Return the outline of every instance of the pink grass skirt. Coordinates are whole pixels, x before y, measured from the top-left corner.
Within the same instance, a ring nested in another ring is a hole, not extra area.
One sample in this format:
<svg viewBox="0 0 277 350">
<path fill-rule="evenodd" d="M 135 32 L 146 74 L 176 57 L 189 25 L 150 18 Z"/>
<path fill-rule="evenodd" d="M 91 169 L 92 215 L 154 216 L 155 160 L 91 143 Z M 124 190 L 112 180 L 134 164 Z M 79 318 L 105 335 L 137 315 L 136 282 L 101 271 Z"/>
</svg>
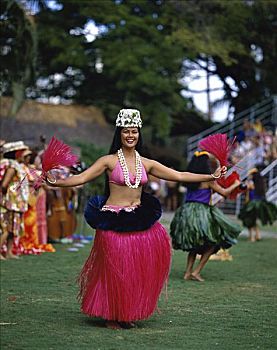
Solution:
<svg viewBox="0 0 277 350">
<path fill-rule="evenodd" d="M 170 239 L 164 227 L 157 221 L 153 226 L 144 231 L 119 233 L 114 231 L 97 230 L 93 248 L 79 276 L 81 308 L 82 312 L 89 315 L 103 318 L 107 320 L 112 320 L 125 322 L 129 322 L 148 318 L 156 309 L 159 296 L 168 277 L 170 268 L 171 256 L 171 248 Z"/>
</svg>

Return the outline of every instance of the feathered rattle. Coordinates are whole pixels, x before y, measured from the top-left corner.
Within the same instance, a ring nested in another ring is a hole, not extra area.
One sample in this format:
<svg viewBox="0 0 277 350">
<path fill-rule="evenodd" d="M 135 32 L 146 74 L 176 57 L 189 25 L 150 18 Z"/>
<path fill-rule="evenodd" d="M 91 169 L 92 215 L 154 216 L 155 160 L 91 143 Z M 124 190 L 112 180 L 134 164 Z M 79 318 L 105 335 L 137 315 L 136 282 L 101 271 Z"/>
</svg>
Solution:
<svg viewBox="0 0 277 350">
<path fill-rule="evenodd" d="M 232 149 L 234 144 L 235 138 L 231 141 L 227 139 L 227 134 L 215 134 L 202 139 L 198 144 L 199 148 L 210 153 L 216 157 L 220 163 L 221 166 L 228 166 L 229 164 L 228 158 Z M 232 185 L 236 180 L 240 180 L 239 174 L 234 170 L 229 176 L 220 178 L 216 181 L 223 187 L 226 188 Z M 230 199 L 236 199 L 238 194 L 245 190 L 243 184 L 239 185 L 229 196 Z"/>
<path fill-rule="evenodd" d="M 198 142 L 198 147 L 201 149 L 210 153 L 216 157 L 219 161 L 221 166 L 226 166 L 229 164 L 228 159 L 230 153 L 232 149 L 234 142 L 235 138 L 231 143 L 227 138 L 227 134 L 215 134 L 207 137 Z"/>
<path fill-rule="evenodd" d="M 41 186 L 42 182 L 46 180 L 47 174 L 50 170 L 58 169 L 64 166 L 69 167 L 74 165 L 78 162 L 78 157 L 72 153 L 71 147 L 59 140 L 54 137 L 52 137 L 46 149 L 43 154 L 42 159 L 42 171 L 39 177 L 35 180 L 34 187 L 36 190 Z"/>
</svg>

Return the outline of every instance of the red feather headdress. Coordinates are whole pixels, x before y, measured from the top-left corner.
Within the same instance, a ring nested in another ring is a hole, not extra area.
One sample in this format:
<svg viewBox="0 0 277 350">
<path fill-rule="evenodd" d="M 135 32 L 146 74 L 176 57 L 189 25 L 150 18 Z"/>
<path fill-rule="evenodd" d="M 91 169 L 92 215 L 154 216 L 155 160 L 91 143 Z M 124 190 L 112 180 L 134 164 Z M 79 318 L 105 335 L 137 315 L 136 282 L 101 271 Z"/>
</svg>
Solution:
<svg viewBox="0 0 277 350">
<path fill-rule="evenodd" d="M 198 142 L 198 147 L 201 149 L 210 153 L 216 157 L 219 161 L 221 166 L 227 166 L 228 164 L 228 158 L 233 146 L 235 139 L 235 138 L 231 141 L 227 139 L 227 134 L 215 134 L 207 137 Z"/>
<path fill-rule="evenodd" d="M 198 143 L 198 147 L 203 150 L 208 152 L 215 156 L 219 161 L 221 166 L 226 166 L 229 164 L 228 160 L 229 156 L 234 144 L 235 138 L 231 141 L 227 139 L 227 134 L 215 134 L 207 137 L 203 139 Z M 227 188 L 233 184 L 237 180 L 241 181 L 239 175 L 235 170 L 227 177 L 223 177 L 217 180 L 217 181 L 222 187 Z M 230 199 L 236 199 L 237 195 L 243 191 L 240 187 L 237 187 L 229 196 Z"/>
</svg>

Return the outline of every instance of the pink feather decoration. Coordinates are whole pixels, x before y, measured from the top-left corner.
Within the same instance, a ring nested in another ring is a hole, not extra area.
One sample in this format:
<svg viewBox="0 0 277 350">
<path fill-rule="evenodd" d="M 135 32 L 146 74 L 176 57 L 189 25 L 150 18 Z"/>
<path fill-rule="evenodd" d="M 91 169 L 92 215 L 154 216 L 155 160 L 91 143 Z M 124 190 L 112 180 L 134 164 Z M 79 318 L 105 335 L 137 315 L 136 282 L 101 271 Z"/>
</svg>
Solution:
<svg viewBox="0 0 277 350">
<path fill-rule="evenodd" d="M 228 164 L 228 158 L 233 146 L 235 139 L 235 138 L 231 141 L 227 139 L 227 134 L 215 134 L 207 137 L 198 142 L 198 147 L 201 149 L 210 153 L 216 157 L 219 161 L 221 166 L 227 166 Z"/>
<path fill-rule="evenodd" d="M 37 190 L 41 185 L 42 181 L 45 180 L 47 172 L 53 169 L 57 169 L 64 166 L 69 167 L 73 165 L 78 161 L 78 157 L 72 153 L 71 147 L 59 140 L 54 137 L 52 137 L 46 149 L 43 154 L 42 159 L 42 173 L 39 177 L 35 182 L 34 186 Z"/>
</svg>

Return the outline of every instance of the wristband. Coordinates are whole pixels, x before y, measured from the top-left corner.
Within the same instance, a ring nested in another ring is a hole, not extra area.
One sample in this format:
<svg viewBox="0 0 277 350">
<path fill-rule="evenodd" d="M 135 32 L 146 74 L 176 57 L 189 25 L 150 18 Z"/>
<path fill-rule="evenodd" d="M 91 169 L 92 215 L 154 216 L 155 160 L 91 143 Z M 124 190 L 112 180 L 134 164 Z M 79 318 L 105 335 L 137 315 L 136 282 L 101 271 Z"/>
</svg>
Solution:
<svg viewBox="0 0 277 350">
<path fill-rule="evenodd" d="M 215 179 L 219 179 L 222 175 L 221 174 L 218 176 L 216 176 L 213 174 L 210 175 Z"/>
<path fill-rule="evenodd" d="M 50 181 L 48 177 L 47 178 L 47 182 L 49 182 L 50 184 L 54 184 L 58 181 L 56 180 L 58 179 L 54 178 L 54 181 Z"/>
</svg>

